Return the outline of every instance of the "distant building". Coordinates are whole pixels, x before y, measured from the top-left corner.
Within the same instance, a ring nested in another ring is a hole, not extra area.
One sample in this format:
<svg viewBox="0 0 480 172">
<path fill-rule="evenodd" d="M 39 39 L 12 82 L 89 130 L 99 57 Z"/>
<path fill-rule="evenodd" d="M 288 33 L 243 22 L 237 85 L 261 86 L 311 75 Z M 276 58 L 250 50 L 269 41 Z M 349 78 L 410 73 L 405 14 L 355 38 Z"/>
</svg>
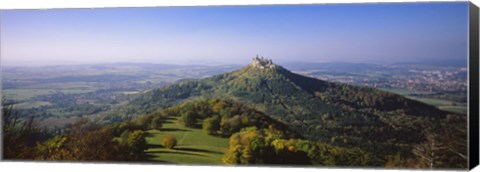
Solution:
<svg viewBox="0 0 480 172">
<path fill-rule="evenodd" d="M 255 67 L 262 69 L 266 69 L 268 68 L 272 69 L 276 67 L 275 63 L 274 65 L 272 61 L 272 60 L 267 58 L 261 57 L 259 59 L 258 55 L 252 59 L 252 63 L 249 65 Z"/>
</svg>

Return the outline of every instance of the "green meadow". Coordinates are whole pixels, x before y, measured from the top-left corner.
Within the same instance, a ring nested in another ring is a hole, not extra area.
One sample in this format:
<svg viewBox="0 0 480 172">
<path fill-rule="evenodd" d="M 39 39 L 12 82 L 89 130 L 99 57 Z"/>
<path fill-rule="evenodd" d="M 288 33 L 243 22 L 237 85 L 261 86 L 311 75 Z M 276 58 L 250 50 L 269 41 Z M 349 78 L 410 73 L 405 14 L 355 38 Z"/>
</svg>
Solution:
<svg viewBox="0 0 480 172">
<path fill-rule="evenodd" d="M 224 152 L 228 145 L 228 138 L 222 138 L 209 135 L 204 131 L 200 129 L 194 129 L 185 127 L 177 123 L 177 118 L 171 118 L 163 124 L 161 131 L 153 130 L 146 131 L 146 138 L 149 148 L 146 152 L 147 160 L 165 163 L 180 164 L 222 164 L 222 159 Z M 177 139 L 177 146 L 173 149 L 168 149 L 163 147 L 163 137 L 166 133 L 172 135 Z"/>
<path fill-rule="evenodd" d="M 413 92 L 409 90 L 403 89 L 381 89 L 385 91 L 386 91 L 405 96 L 408 98 L 416 100 L 426 104 L 432 105 L 442 110 L 458 113 L 462 114 L 466 114 L 467 112 L 467 106 L 465 103 L 461 103 L 442 99 L 434 98 L 421 97 L 411 96 L 410 94 L 414 93 Z"/>
<path fill-rule="evenodd" d="M 466 114 L 467 112 L 467 105 L 464 103 L 456 103 L 452 101 L 445 100 L 433 98 L 424 98 L 412 97 L 408 97 L 417 100 L 421 102 L 435 106 L 440 109 L 448 111 L 462 114 Z"/>
</svg>

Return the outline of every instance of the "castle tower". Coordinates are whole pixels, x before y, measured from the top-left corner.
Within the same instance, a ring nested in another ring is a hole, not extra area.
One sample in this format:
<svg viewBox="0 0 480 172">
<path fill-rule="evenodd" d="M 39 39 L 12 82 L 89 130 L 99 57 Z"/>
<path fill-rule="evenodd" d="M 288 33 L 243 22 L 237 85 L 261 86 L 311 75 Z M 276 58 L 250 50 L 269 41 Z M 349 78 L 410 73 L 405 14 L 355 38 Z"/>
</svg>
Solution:
<svg viewBox="0 0 480 172">
<path fill-rule="evenodd" d="M 257 53 L 256 57 L 252 58 L 252 63 L 249 65 L 255 67 L 262 69 L 264 69 L 271 68 L 269 69 L 275 68 L 276 65 L 274 64 L 273 63 L 272 59 L 265 58 L 262 56 L 261 55 L 260 59 Z"/>
</svg>

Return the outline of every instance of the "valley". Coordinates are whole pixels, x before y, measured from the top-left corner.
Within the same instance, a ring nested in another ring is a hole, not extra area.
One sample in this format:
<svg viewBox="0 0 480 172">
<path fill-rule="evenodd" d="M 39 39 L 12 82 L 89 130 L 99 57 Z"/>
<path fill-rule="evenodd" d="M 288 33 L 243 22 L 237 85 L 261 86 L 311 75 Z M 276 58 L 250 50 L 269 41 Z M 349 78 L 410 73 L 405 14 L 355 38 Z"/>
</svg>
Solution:
<svg viewBox="0 0 480 172">
<path fill-rule="evenodd" d="M 103 112 L 110 110 L 115 106 L 120 105 L 132 100 L 138 94 L 151 89 L 161 87 L 167 84 L 182 79 L 204 78 L 220 72 L 231 70 L 235 67 L 226 65 L 212 68 L 207 66 L 193 66 L 150 64 L 132 64 L 123 63 L 119 64 L 105 64 L 62 66 L 34 67 L 6 67 L 2 68 L 2 100 L 5 104 L 12 105 L 21 110 L 22 116 L 27 117 L 33 116 L 39 120 L 42 127 L 58 128 L 62 128 L 66 125 L 71 124 L 72 120 L 66 120 L 69 118 L 75 118 L 91 116 Z"/>
<path fill-rule="evenodd" d="M 2 134 L 1 159 L 9 161 L 88 163 L 201 165 L 277 167 L 450 170 L 461 171 L 471 169 L 475 164 L 475 157 L 468 152 L 475 141 L 469 136 L 472 126 L 470 120 L 475 118 L 471 101 L 477 81 L 473 69 L 475 39 L 470 38 L 474 28 L 474 4 L 467 2 L 434 2 L 430 3 L 275 4 L 174 6 L 131 8 L 48 8 L 44 10 L 0 10 L 0 55 Z M 165 170 L 162 166 L 156 165 L 155 170 Z"/>
<path fill-rule="evenodd" d="M 121 160 L 178 164 L 280 164 L 333 166 L 338 165 L 391 166 L 414 167 L 422 163 L 416 150 L 429 143 L 430 135 L 461 152 L 466 151 L 464 146 L 451 142 L 447 138 L 464 134 L 461 126 L 465 126 L 466 100 L 466 76 L 462 75 L 463 68 L 423 67 L 417 65 L 400 67 L 357 64 L 342 64 L 329 71 L 328 64 L 319 64 L 315 67 L 299 65 L 293 67 L 294 71 L 262 58 L 254 58 L 251 64 L 243 67 L 234 65 L 204 66 L 192 66 L 149 64 L 104 64 L 100 65 L 57 66 L 45 68 L 23 68 L 13 67 L 3 68 L 3 83 L 2 93 L 4 105 L 13 107 L 22 120 L 32 118 L 37 121 L 47 148 L 56 156 L 63 157 L 62 152 L 76 152 L 75 147 L 69 147 L 69 138 L 87 137 L 80 133 L 76 135 L 72 131 L 92 132 L 95 137 L 111 137 L 113 146 L 108 155 L 117 156 Z M 412 71 L 440 70 L 441 77 L 431 77 L 428 71 L 420 75 L 412 75 Z M 463 159 L 446 150 L 442 155 L 454 157 L 449 160 L 463 166 Z M 166 148 L 164 141 L 167 136 L 174 137 L 176 144 L 174 148 Z M 447 72 L 449 79 L 453 83 L 444 83 L 442 79 Z M 437 138 L 436 130 L 444 134 L 445 138 Z M 436 82 L 425 82 L 419 78 L 428 78 Z M 353 156 L 363 156 L 363 159 L 349 159 Z M 41 159 L 46 157 L 32 155 L 34 159 Z M 55 147 L 52 143 L 64 145 L 66 147 Z M 272 157 L 283 157 L 272 162 Z M 94 156 L 96 160 L 108 157 Z"/>
</svg>

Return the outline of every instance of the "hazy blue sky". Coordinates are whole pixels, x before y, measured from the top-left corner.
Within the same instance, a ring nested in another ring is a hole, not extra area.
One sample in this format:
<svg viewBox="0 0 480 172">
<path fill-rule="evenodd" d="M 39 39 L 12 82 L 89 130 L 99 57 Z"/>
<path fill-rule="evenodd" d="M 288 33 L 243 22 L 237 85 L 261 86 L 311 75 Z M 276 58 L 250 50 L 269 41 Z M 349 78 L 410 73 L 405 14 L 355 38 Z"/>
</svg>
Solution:
<svg viewBox="0 0 480 172">
<path fill-rule="evenodd" d="M 234 6 L 212 7 L 170 7 L 148 8 L 71 9 L 39 10 L 18 10 L 0 11 L 1 56 L 3 64 L 20 64 L 120 62 L 189 63 L 230 63 L 247 64 L 257 53 L 278 62 L 300 61 L 334 62 L 395 62 L 446 59 L 467 59 L 467 42 L 468 2 L 450 3 L 355 4 L 276 6 Z"/>
</svg>

